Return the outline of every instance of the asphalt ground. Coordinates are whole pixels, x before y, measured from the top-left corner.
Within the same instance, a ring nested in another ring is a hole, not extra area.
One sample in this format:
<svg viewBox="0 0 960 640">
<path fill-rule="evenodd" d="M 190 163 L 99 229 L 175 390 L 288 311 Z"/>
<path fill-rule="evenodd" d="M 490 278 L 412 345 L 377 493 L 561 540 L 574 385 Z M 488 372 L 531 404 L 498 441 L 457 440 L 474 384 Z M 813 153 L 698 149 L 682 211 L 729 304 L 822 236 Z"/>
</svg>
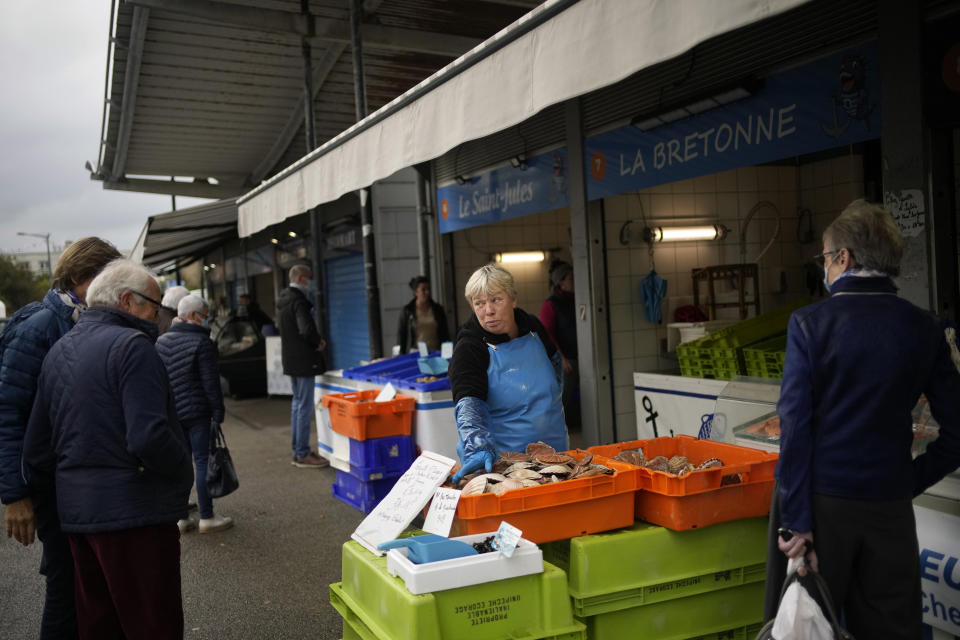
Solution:
<svg viewBox="0 0 960 640">
<path fill-rule="evenodd" d="M 236 525 L 228 531 L 208 534 L 188 533 L 181 537 L 181 571 L 186 640 L 271 639 L 332 640 L 342 638 L 342 619 L 329 603 L 329 584 L 341 580 L 341 547 L 362 519 L 364 514 L 332 497 L 331 486 L 336 478 L 334 469 L 301 469 L 291 466 L 289 420 L 290 398 L 262 398 L 247 400 L 226 400 L 227 414 L 223 429 L 240 478 L 240 487 L 234 494 L 213 502 L 216 513 L 233 517 Z M 44 591 L 43 578 L 38 573 L 41 547 L 38 542 L 26 548 L 4 536 L 0 537 L 0 638 L 7 640 L 38 638 Z"/>
</svg>

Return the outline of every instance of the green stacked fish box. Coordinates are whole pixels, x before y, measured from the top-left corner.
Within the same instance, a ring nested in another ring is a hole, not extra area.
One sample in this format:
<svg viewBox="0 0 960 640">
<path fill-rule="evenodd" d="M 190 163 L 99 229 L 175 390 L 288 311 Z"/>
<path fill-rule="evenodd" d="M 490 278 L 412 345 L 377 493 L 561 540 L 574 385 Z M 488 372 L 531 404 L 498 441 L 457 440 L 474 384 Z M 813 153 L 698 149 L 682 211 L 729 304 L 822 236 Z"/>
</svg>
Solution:
<svg viewBox="0 0 960 640">
<path fill-rule="evenodd" d="M 783 375 L 786 346 L 786 335 L 780 335 L 743 348 L 743 355 L 746 375 L 756 377 L 781 379 Z"/>
<path fill-rule="evenodd" d="M 785 333 L 790 315 L 797 309 L 810 302 L 805 299 L 732 325 L 696 340 L 678 345 L 676 351 L 682 375 L 688 377 L 730 379 L 737 375 L 748 374 L 743 353 L 744 348 L 753 346 L 774 336 Z"/>
<path fill-rule="evenodd" d="M 586 624 L 588 640 L 622 640 L 633 637 L 645 637 L 660 640 L 688 640 L 694 638 L 754 638 L 761 625 L 763 612 L 766 542 L 768 519 L 764 517 L 738 520 L 685 531 L 674 531 L 658 526 L 640 522 L 621 530 L 583 536 L 541 545 L 544 559 L 566 571 L 575 616 Z"/>
<path fill-rule="evenodd" d="M 389 575 L 386 557 L 378 557 L 352 540 L 342 547 L 342 582 L 330 585 L 330 602 L 343 618 L 343 638 L 369 640 L 442 640 L 456 638 L 475 640 L 504 640 L 520 638 L 527 640 L 586 640 L 585 625 L 574 619 L 564 571 L 545 561 L 543 572 L 417 595 L 409 592 L 402 578 Z"/>
</svg>

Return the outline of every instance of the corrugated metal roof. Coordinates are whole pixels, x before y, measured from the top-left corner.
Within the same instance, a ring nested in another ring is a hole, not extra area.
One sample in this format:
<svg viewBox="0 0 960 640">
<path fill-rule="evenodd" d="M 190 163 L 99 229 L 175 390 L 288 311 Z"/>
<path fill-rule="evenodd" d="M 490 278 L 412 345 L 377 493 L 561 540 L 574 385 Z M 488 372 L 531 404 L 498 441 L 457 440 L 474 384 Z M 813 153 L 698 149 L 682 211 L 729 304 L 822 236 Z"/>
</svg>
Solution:
<svg viewBox="0 0 960 640">
<path fill-rule="evenodd" d="M 307 153 L 302 114 L 303 78 L 299 0 L 226 0 L 198 2 L 187 0 L 128 0 L 116 6 L 104 140 L 95 174 L 109 188 L 222 198 L 238 195 Z M 365 74 L 370 112 L 376 110 L 539 4 L 536 0 L 366 0 L 363 29 Z M 310 38 L 317 96 L 315 100 L 317 141 L 320 145 L 355 123 L 353 71 L 349 41 L 349 0 L 310 0 L 309 7 L 319 37 Z M 195 177 L 195 182 L 170 182 L 168 176 Z M 262 16 L 264 28 L 251 27 L 251 16 Z M 289 19 L 289 31 L 283 32 L 283 19 Z"/>
</svg>

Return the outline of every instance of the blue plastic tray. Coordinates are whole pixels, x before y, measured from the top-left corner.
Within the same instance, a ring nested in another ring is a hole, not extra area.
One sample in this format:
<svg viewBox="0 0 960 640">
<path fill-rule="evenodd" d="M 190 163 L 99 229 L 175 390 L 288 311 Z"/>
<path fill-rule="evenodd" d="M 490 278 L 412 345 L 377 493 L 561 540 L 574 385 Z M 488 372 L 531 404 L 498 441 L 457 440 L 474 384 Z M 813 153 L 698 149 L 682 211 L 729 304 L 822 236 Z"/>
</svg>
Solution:
<svg viewBox="0 0 960 640">
<path fill-rule="evenodd" d="M 345 472 L 338 470 L 335 483 L 331 486 L 334 497 L 364 513 L 369 513 L 389 492 L 397 481 L 399 476 L 368 482 L 362 481 Z"/>
<path fill-rule="evenodd" d="M 413 436 L 390 436 L 390 437 L 361 440 L 350 439 L 350 469 L 349 474 L 362 481 L 367 482 L 400 475 L 409 468 L 415 457 L 415 442 Z"/>
<path fill-rule="evenodd" d="M 384 373 L 388 373 L 410 365 L 416 366 L 419 355 L 418 353 L 408 353 L 385 360 L 344 370 L 343 375 L 344 378 L 352 379 L 370 382 L 376 382 L 375 379 Z"/>
</svg>

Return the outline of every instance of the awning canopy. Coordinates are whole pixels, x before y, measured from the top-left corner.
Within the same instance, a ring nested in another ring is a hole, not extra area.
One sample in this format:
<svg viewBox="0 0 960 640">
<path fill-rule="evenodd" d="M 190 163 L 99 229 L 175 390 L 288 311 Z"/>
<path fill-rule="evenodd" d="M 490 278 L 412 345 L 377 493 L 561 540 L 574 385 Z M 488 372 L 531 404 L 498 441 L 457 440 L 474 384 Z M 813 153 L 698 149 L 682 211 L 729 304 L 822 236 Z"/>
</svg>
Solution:
<svg viewBox="0 0 960 640">
<path fill-rule="evenodd" d="M 228 199 L 149 217 L 131 254 L 131 258 L 154 268 L 184 266 L 202 258 L 205 252 L 237 236 L 237 208 L 236 199 Z"/>
<path fill-rule="evenodd" d="M 308 152 L 304 127 L 304 42 L 309 42 L 317 142 L 324 143 L 355 122 L 352 51 L 350 47 L 350 3 L 343 0 L 308 0 L 310 18 L 301 14 L 302 3 L 295 0 L 112 0 L 114 21 L 110 26 L 103 121 L 97 164 L 89 167 L 92 177 L 103 182 L 104 188 L 221 199 L 241 195 Z M 361 31 L 369 109 L 383 106 L 534 7 L 538 0 L 364 0 Z"/>
<path fill-rule="evenodd" d="M 703 41 L 802 5 L 810 0 L 683 0 L 665 3 L 659 0 L 549 0 L 510 26 L 239 199 L 238 232 L 243 237 L 384 178 L 401 169 L 434 159 L 464 142 L 481 138 L 518 124 L 547 107 L 615 83 L 647 67 L 679 55 Z"/>
</svg>

